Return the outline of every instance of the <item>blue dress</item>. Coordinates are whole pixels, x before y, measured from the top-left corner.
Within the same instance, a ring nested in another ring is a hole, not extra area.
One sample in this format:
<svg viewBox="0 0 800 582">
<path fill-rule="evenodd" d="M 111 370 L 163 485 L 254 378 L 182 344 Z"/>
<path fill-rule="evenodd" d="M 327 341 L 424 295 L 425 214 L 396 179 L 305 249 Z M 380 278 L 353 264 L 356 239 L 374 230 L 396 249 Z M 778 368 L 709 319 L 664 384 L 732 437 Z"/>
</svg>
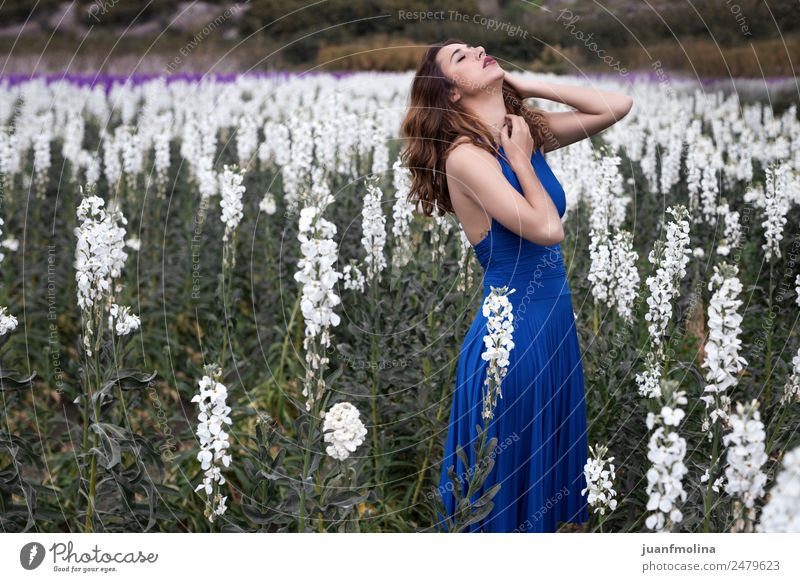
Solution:
<svg viewBox="0 0 800 582">
<path fill-rule="evenodd" d="M 464 531 L 475 532 L 556 532 L 558 522 L 585 523 L 588 519 L 587 497 L 580 492 L 587 486 L 583 470 L 588 454 L 584 375 L 571 295 L 560 245 L 542 246 L 522 238 L 492 219 L 490 231 L 473 249 L 483 269 L 484 298 L 491 292 L 490 286 L 508 286 L 517 290 L 508 297 L 512 305 L 514 344 L 493 417 L 489 422 L 486 440 L 497 436 L 497 446 L 493 454 L 495 463 L 482 488 L 470 498 L 475 502 L 484 491 L 498 483 L 502 485 L 493 499 L 494 507 L 487 516 Z M 462 446 L 474 471 L 475 461 L 476 425 L 484 423 L 481 416 L 487 362 L 481 358 L 488 319 L 479 310 L 462 344 L 438 490 L 448 514 L 452 515 L 456 505 L 446 468 L 454 464 L 465 496 L 471 472 L 456 455 L 456 443 Z M 563 218 L 566 208 L 565 192 L 539 149 L 530 157 L 535 172 Z M 525 194 L 506 158 L 501 145 L 498 158 L 504 175 L 521 196 Z M 448 531 L 442 515 L 437 513 L 437 530 Z"/>
</svg>

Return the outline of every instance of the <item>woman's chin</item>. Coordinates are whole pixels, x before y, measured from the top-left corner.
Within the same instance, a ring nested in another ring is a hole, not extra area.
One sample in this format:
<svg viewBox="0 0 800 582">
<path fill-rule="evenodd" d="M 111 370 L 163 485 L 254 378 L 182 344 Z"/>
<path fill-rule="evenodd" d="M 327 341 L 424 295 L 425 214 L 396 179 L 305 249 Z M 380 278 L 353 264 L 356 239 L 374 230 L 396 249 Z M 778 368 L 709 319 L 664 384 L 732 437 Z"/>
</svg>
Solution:
<svg viewBox="0 0 800 582">
<path fill-rule="evenodd" d="M 505 75 L 505 71 L 497 64 L 487 66 L 484 70 L 484 74 L 486 78 L 492 80 L 503 79 Z"/>
</svg>

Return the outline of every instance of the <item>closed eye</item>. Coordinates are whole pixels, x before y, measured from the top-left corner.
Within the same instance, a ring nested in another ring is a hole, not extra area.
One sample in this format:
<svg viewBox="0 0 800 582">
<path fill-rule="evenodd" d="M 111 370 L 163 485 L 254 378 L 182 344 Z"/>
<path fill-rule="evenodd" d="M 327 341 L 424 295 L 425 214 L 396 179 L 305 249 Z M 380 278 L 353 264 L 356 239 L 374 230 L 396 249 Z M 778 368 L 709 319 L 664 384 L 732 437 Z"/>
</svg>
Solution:
<svg viewBox="0 0 800 582">
<path fill-rule="evenodd" d="M 466 56 L 462 54 L 461 57 L 456 60 L 457 63 L 466 58 Z M 468 45 L 467 48 L 475 48 L 470 45 Z M 458 50 L 460 50 L 459 48 Z"/>
</svg>

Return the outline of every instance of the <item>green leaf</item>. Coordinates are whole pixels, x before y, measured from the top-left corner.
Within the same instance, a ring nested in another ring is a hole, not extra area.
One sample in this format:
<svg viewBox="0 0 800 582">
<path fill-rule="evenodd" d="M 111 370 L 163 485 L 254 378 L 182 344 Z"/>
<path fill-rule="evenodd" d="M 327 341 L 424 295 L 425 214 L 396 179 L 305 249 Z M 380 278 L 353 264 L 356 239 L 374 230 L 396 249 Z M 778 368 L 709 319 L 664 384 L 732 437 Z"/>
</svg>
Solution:
<svg viewBox="0 0 800 582">
<path fill-rule="evenodd" d="M 148 375 L 137 370 L 124 369 L 113 373 L 111 377 L 107 378 L 102 389 L 118 386 L 128 390 L 132 389 L 148 387 L 157 374 L 157 370 Z"/>
<path fill-rule="evenodd" d="M 17 371 L 13 370 L 8 370 L 0 368 L 0 391 L 20 390 L 30 387 L 32 381 L 37 375 L 35 371 L 27 378 L 19 376 Z"/>
<path fill-rule="evenodd" d="M 121 449 L 120 440 L 126 439 L 126 434 L 122 428 L 108 423 L 93 423 L 89 428 L 99 436 L 104 446 L 105 451 L 93 447 L 91 450 L 99 454 L 103 459 L 105 468 L 110 469 L 121 462 Z"/>
<path fill-rule="evenodd" d="M 344 492 L 340 492 L 332 496 L 328 503 L 328 504 L 345 509 L 353 506 L 361 502 L 365 501 L 369 494 L 360 494 L 354 491 L 346 491 Z"/>
</svg>

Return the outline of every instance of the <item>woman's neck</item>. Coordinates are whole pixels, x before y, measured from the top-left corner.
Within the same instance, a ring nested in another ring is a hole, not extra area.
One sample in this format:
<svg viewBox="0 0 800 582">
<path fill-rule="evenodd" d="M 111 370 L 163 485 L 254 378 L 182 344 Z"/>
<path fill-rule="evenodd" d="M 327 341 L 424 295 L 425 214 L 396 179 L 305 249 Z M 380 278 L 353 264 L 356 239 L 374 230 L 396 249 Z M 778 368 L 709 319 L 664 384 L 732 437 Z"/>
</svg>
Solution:
<svg viewBox="0 0 800 582">
<path fill-rule="evenodd" d="M 496 143 L 500 144 L 500 133 L 505 122 L 506 110 L 503 99 L 502 92 L 499 90 L 494 92 L 484 92 L 477 95 L 470 102 L 465 104 L 469 111 L 489 127 L 493 139 Z"/>
</svg>

